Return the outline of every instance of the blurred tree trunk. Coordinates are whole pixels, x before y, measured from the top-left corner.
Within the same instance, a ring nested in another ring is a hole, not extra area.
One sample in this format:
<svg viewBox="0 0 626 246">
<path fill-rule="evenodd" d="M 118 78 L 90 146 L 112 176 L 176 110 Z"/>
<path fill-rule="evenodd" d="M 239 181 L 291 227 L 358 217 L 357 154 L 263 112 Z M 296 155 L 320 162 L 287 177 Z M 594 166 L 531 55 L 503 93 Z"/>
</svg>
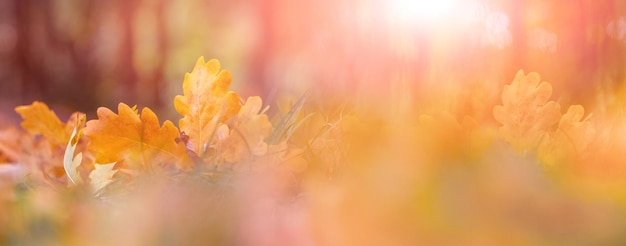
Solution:
<svg viewBox="0 0 626 246">
<path fill-rule="evenodd" d="M 37 61 L 35 61 L 32 52 L 32 43 L 34 31 L 30 29 L 37 25 L 36 21 L 32 16 L 35 10 L 34 1 L 28 0 L 19 0 L 14 2 L 16 17 L 17 40 L 15 58 L 16 62 L 15 63 L 19 70 L 19 78 L 21 82 L 21 100 L 23 104 L 25 100 L 29 101 L 38 98 L 42 98 L 46 91 L 46 83 L 41 68 L 37 66 Z"/>
<path fill-rule="evenodd" d="M 254 8 L 258 11 L 260 23 L 258 24 L 259 32 L 258 42 L 248 64 L 250 68 L 250 74 L 249 78 L 252 78 L 254 83 L 249 86 L 253 87 L 251 91 L 262 91 L 268 94 L 262 95 L 268 102 L 273 100 L 276 92 L 277 86 L 270 81 L 268 81 L 269 75 L 267 73 L 270 66 L 271 58 L 275 51 L 274 43 L 276 36 L 274 16 L 276 0 L 268 0 L 264 1 L 254 1 L 255 6 Z"/>
<path fill-rule="evenodd" d="M 137 104 L 138 93 L 137 82 L 138 77 L 135 70 L 133 60 L 134 51 L 133 34 L 133 25 L 134 15 L 136 8 L 137 1 L 118 0 L 116 3 L 116 9 L 122 10 L 121 11 L 120 15 L 122 19 L 121 31 L 122 35 L 122 44 L 120 45 L 120 49 L 117 70 L 119 73 L 119 80 L 126 82 L 122 85 L 124 88 L 123 98 L 133 99 L 131 104 Z"/>
</svg>

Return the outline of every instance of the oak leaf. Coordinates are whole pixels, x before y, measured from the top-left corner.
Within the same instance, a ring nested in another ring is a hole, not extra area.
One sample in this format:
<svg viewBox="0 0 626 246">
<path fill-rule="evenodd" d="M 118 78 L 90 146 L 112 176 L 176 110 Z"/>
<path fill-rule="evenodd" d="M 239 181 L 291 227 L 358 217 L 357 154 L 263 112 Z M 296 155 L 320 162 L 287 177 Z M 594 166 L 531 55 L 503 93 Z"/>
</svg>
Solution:
<svg viewBox="0 0 626 246">
<path fill-rule="evenodd" d="M 535 73 L 530 73 L 526 75 L 521 69 L 516 75 L 513 81 L 510 85 L 505 85 L 502 94 L 502 105 L 495 106 L 493 111 L 494 117 L 502 125 L 499 130 L 505 141 L 509 142 L 515 149 L 522 152 L 535 150 L 546 133 L 552 131 L 558 122 L 561 116 L 559 104 L 553 101 L 548 101 L 552 93 L 552 86 L 547 82 L 541 82 L 539 74 Z"/>
<path fill-rule="evenodd" d="M 183 83 L 183 95 L 178 95 L 175 97 L 174 104 L 176 111 L 184 117 L 178 121 L 180 130 L 189 136 L 190 148 L 200 156 L 203 156 L 207 150 L 212 144 L 213 137 L 218 127 L 231 117 L 236 115 L 241 107 L 240 98 L 238 94 L 228 90 L 232 80 L 231 74 L 226 70 L 220 71 L 220 64 L 218 60 L 212 59 L 205 63 L 204 58 L 200 57 L 197 61 L 191 73 L 186 73 Z"/>
<path fill-rule="evenodd" d="M 580 159 L 588 154 L 589 147 L 594 140 L 596 134 L 595 129 L 588 118 L 583 119 L 584 113 L 584 108 L 580 105 L 572 105 L 564 115 L 560 119 L 557 130 L 546 138 L 542 142 L 539 148 L 539 154 L 541 159 L 548 165 L 553 165 L 564 162 L 569 163 Z"/>
<path fill-rule="evenodd" d="M 561 141 L 567 142 L 570 147 L 577 152 L 582 152 L 586 150 L 593 140 L 595 134 L 595 130 L 588 118 L 583 119 L 584 113 L 584 108 L 580 105 L 572 105 L 559 121 L 559 126 L 556 134 L 561 134 Z"/>
<path fill-rule="evenodd" d="M 265 112 L 268 108 L 262 109 L 262 101 L 260 97 L 249 97 L 246 102 L 241 108 L 234 121 L 233 126 L 229 128 L 225 125 L 220 126 L 217 133 L 219 144 L 219 150 L 221 155 L 225 161 L 232 163 L 240 161 L 250 157 L 264 155 L 268 150 L 268 145 L 264 140 L 269 136 L 272 126 Z"/>
<path fill-rule="evenodd" d="M 7 163 L 13 163 L 17 162 L 20 156 L 20 143 L 19 139 L 22 138 L 24 133 L 13 127 L 8 128 L 0 130 L 0 164 Z"/>
<path fill-rule="evenodd" d="M 64 166 L 64 155 L 66 147 L 73 129 L 76 128 L 78 132 L 83 128 L 83 124 L 77 121 L 81 120 L 80 113 L 76 112 L 72 114 L 67 122 L 63 123 L 52 110 L 51 111 L 45 103 L 35 101 L 30 105 L 19 106 L 15 108 L 16 112 L 21 115 L 23 119 L 22 126 L 30 135 L 42 135 L 42 138 L 24 137 L 19 138 L 20 145 L 19 162 L 26 167 L 26 172 L 37 181 L 43 181 L 51 185 L 59 186 L 63 186 L 67 184 L 66 173 Z M 82 162 L 89 162 L 91 157 L 82 155 Z M 81 144 L 75 143 L 78 149 L 84 149 L 84 141 Z M 88 167 L 83 166 L 81 170 L 88 169 Z"/>
<path fill-rule="evenodd" d="M 69 124 L 64 124 L 57 116 L 54 111 L 50 110 L 46 104 L 41 102 L 35 101 L 31 105 L 19 106 L 14 109 L 22 116 L 23 120 L 21 124 L 22 128 L 34 135 L 42 135 L 54 146 L 64 146 L 69 138 L 72 130 Z"/>
<path fill-rule="evenodd" d="M 140 116 L 135 110 L 122 102 L 118 106 L 118 115 L 103 106 L 97 110 L 98 119 L 87 122 L 84 132 L 90 141 L 88 148 L 96 154 L 95 162 L 99 164 L 110 163 L 123 160 L 132 167 L 143 168 L 159 165 L 176 164 L 181 167 L 185 167 L 184 161 L 185 149 L 183 145 L 177 144 L 175 140 L 179 135 L 179 131 L 171 121 L 165 121 L 161 126 L 155 113 L 147 107 L 143 109 Z"/>
</svg>

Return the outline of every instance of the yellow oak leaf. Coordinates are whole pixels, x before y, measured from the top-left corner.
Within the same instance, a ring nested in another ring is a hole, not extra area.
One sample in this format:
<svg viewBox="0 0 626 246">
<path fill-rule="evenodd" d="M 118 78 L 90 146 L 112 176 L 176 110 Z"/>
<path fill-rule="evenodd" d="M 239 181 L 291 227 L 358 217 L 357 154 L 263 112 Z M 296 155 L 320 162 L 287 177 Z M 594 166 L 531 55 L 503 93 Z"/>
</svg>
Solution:
<svg viewBox="0 0 626 246">
<path fill-rule="evenodd" d="M 552 86 L 547 82 L 541 82 L 539 74 L 535 73 L 530 73 L 526 75 L 521 69 L 516 75 L 513 81 L 510 85 L 505 85 L 502 94 L 502 105 L 495 106 L 493 111 L 494 117 L 502 125 L 499 130 L 504 140 L 508 142 L 517 150 L 522 152 L 535 150 L 546 133 L 552 131 L 558 122 L 561 116 L 559 104 L 553 101 L 548 101 L 552 93 Z"/>
<path fill-rule="evenodd" d="M 204 155 L 210 145 L 216 130 L 219 125 L 238 113 L 241 106 L 239 95 L 229 90 L 232 79 L 231 73 L 226 70 L 220 71 L 220 64 L 218 60 L 212 59 L 205 63 L 204 58 L 200 57 L 197 61 L 191 73 L 186 73 L 183 83 L 183 95 L 177 95 L 174 100 L 174 104 L 176 111 L 184 117 L 178 121 L 180 130 L 189 136 L 189 140 L 192 150 L 200 156 Z"/>
<path fill-rule="evenodd" d="M 143 168 L 160 165 L 176 164 L 183 168 L 186 166 L 184 161 L 185 149 L 183 145 L 177 144 L 175 140 L 179 135 L 179 131 L 171 121 L 165 121 L 161 126 L 155 113 L 147 107 L 143 109 L 140 116 L 135 110 L 124 103 L 120 103 L 118 107 L 118 115 L 103 106 L 97 110 L 98 119 L 88 121 L 83 133 L 90 139 L 88 148 L 96 154 L 95 162 L 99 164 L 110 163 L 123 160 L 133 168 Z"/>
<path fill-rule="evenodd" d="M 584 113 L 584 108 L 580 105 L 572 105 L 564 115 L 560 119 L 557 130 L 542 142 L 539 149 L 540 158 L 547 164 L 552 165 L 565 162 L 569 163 L 578 160 L 587 154 L 587 151 L 595 136 L 595 129 L 591 123 L 587 119 L 583 119 Z"/>
<path fill-rule="evenodd" d="M 584 114 L 584 110 L 583 106 L 579 105 L 572 105 L 559 121 L 559 125 L 558 129 L 557 134 L 561 134 L 564 141 L 566 140 L 573 149 L 577 152 L 581 152 L 587 149 L 587 148 L 592 141 L 595 134 L 595 130 L 592 124 L 587 119 L 583 119 Z"/>
<path fill-rule="evenodd" d="M 24 120 L 21 125 L 25 130 L 32 134 L 38 135 L 42 135 L 54 146 L 64 146 L 67 142 L 71 133 L 71 128 L 64 124 L 52 110 L 50 110 L 46 104 L 41 102 L 35 101 L 31 105 L 19 106 L 15 108 L 16 112 L 19 113 Z"/>
<path fill-rule="evenodd" d="M 268 146 L 264 139 L 269 136 L 272 126 L 265 112 L 266 109 L 262 110 L 262 99 L 259 97 L 249 97 L 246 102 L 242 107 L 234 120 L 233 127 L 229 128 L 225 125 L 220 126 L 217 134 L 219 142 L 219 151 L 225 161 L 232 163 L 246 159 L 248 157 L 264 155 L 268 151 Z"/>
</svg>

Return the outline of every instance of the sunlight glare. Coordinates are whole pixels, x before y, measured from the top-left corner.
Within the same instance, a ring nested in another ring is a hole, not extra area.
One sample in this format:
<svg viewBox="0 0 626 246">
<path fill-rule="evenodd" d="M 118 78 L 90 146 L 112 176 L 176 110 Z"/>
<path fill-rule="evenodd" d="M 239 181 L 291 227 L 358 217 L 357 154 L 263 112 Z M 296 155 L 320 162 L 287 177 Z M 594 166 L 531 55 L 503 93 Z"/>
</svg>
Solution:
<svg viewBox="0 0 626 246">
<path fill-rule="evenodd" d="M 434 24 L 453 17 L 454 12 L 459 8 L 459 0 L 393 0 L 388 2 L 388 14 L 391 21 L 406 24 Z"/>
</svg>

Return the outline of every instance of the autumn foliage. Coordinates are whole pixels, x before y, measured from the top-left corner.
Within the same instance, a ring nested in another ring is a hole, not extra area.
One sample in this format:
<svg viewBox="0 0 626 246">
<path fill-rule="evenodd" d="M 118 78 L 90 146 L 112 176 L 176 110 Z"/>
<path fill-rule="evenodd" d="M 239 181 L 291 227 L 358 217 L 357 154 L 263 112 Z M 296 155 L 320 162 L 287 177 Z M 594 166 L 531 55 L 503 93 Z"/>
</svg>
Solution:
<svg viewBox="0 0 626 246">
<path fill-rule="evenodd" d="M 178 243 L 218 242 L 251 244 L 259 236 L 269 245 L 311 243 L 326 245 L 399 245 L 414 244 L 437 245 L 507 245 L 566 244 L 573 241 L 592 244 L 620 242 L 624 226 L 620 217 L 626 210 L 626 168 L 618 156 L 625 150 L 624 125 L 626 118 L 608 109 L 598 118 L 615 123 L 610 127 L 593 118 L 582 105 L 561 105 L 552 98 L 552 86 L 536 73 L 517 72 L 511 83 L 503 85 L 497 104 L 486 106 L 494 115 L 484 118 L 463 110 L 436 110 L 417 107 L 390 112 L 343 107 L 335 111 L 305 103 L 305 96 L 294 103 L 282 104 L 274 117 L 267 116 L 268 106 L 257 95 L 244 99 L 230 89 L 232 75 L 215 60 L 206 61 L 201 57 L 182 82 L 183 94 L 174 97 L 173 104 L 180 117 L 176 122 L 161 119 L 149 108 L 119 103 L 117 110 L 99 107 L 96 119 L 86 119 L 84 113 L 76 112 L 64 123 L 43 101 L 15 108 L 23 120 L 20 129 L 8 127 L 0 131 L 0 157 L 2 172 L 0 239 L 15 242 L 77 244 L 100 242 L 132 245 L 158 239 L 161 232 Z M 46 235 L 27 226 L 43 218 L 64 236 Z M 130 224 L 137 230 L 129 234 L 122 227 L 124 217 L 135 218 Z M 26 214 L 17 213 L 26 202 L 34 204 Z M 144 209 L 151 203 L 163 203 L 163 208 Z M 115 236 L 101 232 L 110 225 Z"/>
</svg>

